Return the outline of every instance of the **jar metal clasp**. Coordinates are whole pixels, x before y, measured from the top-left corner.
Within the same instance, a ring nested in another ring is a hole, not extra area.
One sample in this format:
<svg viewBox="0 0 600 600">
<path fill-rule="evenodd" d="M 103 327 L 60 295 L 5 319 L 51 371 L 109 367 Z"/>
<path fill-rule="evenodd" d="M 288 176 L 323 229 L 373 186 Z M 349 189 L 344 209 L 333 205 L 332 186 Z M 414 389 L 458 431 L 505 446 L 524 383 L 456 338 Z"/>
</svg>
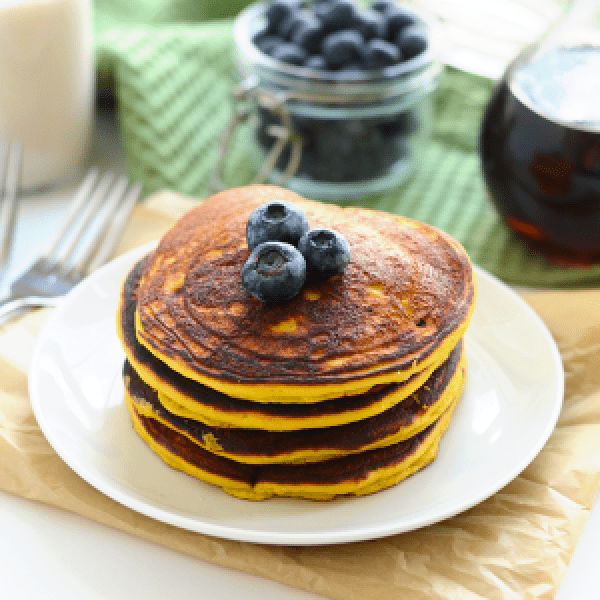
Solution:
<svg viewBox="0 0 600 600">
<path fill-rule="evenodd" d="M 250 76 L 234 89 L 234 114 L 228 123 L 221 141 L 217 163 L 211 179 L 211 185 L 214 191 L 221 191 L 227 188 L 223 178 L 223 172 L 235 131 L 239 125 L 251 119 L 255 118 L 253 108 L 254 103 L 278 117 L 279 123 L 269 124 L 266 128 L 266 133 L 275 140 L 253 182 L 257 184 L 264 183 L 272 173 L 286 146 L 290 145 L 290 157 L 276 184 L 283 187 L 296 172 L 300 163 L 302 151 L 302 138 L 294 131 L 292 119 L 286 105 L 288 97 L 284 91 L 274 92 L 260 87 L 258 77 Z"/>
</svg>

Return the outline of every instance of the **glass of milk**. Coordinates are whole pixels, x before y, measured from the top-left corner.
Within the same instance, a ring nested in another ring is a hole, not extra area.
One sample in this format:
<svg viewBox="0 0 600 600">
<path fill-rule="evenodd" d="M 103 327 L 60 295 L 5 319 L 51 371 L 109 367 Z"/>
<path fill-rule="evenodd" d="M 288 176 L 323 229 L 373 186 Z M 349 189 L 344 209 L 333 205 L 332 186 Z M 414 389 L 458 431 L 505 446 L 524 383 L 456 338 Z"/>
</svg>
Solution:
<svg viewBox="0 0 600 600">
<path fill-rule="evenodd" d="M 22 185 L 25 190 L 35 190 L 70 181 L 80 174 L 89 149 L 94 114 L 95 75 L 90 0 L 0 0 L 0 139 L 21 141 L 24 146 Z"/>
</svg>

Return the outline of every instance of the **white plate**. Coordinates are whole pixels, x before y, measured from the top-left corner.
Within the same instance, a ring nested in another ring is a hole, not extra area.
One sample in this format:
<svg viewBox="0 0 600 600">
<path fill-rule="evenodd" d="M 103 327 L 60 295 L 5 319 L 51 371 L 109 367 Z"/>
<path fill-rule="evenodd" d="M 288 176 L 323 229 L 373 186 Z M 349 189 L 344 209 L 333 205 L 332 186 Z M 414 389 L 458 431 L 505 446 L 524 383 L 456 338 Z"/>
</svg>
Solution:
<svg viewBox="0 0 600 600">
<path fill-rule="evenodd" d="M 230 539 L 273 544 L 325 544 L 371 539 L 418 528 L 452 516 L 484 500 L 518 475 L 539 452 L 554 428 L 562 404 L 564 376 L 560 356 L 552 337 L 536 314 L 512 291 L 490 275 L 477 268 L 478 296 L 475 313 L 465 338 L 469 368 L 467 384 L 452 421 L 441 442 L 437 458 L 431 465 L 394 487 L 363 498 L 341 498 L 330 502 L 278 499 L 255 502 L 237 499 L 212 486 L 166 466 L 134 432 L 123 398 L 121 371 L 124 355 L 115 331 L 119 286 L 133 263 L 149 249 L 148 245 L 123 256 L 99 270 L 72 291 L 50 317 L 38 338 L 29 375 L 31 402 L 40 427 L 55 450 L 72 469 L 101 492 L 136 511 L 178 527 Z"/>
</svg>

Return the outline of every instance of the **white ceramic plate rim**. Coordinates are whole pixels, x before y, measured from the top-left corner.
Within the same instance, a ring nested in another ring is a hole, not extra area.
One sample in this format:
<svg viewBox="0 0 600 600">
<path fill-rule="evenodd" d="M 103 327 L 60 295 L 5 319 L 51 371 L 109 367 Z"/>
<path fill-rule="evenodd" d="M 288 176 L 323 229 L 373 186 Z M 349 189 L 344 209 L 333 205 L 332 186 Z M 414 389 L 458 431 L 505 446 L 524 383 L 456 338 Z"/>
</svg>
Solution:
<svg viewBox="0 0 600 600">
<path fill-rule="evenodd" d="M 477 266 L 478 298 L 475 313 L 465 339 L 469 369 L 466 387 L 450 426 L 441 441 L 439 455 L 430 466 L 392 488 L 362 498 L 341 498 L 327 503 L 283 498 L 254 502 L 231 497 L 217 488 L 169 468 L 147 448 L 132 428 L 124 405 L 120 371 L 124 355 L 114 329 L 120 285 L 129 268 L 153 246 L 149 244 L 130 252 L 104 266 L 74 289 L 50 315 L 36 342 L 28 379 L 32 406 L 40 428 L 58 455 L 80 476 L 99 491 L 139 513 L 177 527 L 223 538 L 270 544 L 315 545 L 367 540 L 412 530 L 451 517 L 483 501 L 519 475 L 537 455 L 553 431 L 561 409 L 564 390 L 564 375 L 559 350 L 543 322 L 513 290 Z"/>
</svg>

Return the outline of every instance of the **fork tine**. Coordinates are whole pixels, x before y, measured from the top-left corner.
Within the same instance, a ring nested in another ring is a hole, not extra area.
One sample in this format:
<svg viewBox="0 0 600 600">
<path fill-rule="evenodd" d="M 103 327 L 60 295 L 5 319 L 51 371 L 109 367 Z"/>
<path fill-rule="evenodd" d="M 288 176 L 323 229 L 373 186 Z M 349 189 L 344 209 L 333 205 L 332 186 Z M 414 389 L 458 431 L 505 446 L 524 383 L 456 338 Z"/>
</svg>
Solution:
<svg viewBox="0 0 600 600">
<path fill-rule="evenodd" d="M 0 274 L 4 271 L 9 261 L 15 229 L 15 217 L 18 191 L 20 187 L 22 168 L 23 148 L 20 142 L 6 143 L 1 144 L 0 151 L 0 180 L 3 184 L 2 193 L 3 198 L 0 217 Z"/>
<path fill-rule="evenodd" d="M 106 196 L 106 194 L 114 179 L 114 174 L 109 172 L 102 176 L 95 189 L 89 191 L 92 193 L 86 197 L 87 203 L 83 208 L 83 212 L 76 214 L 77 227 L 70 237 L 59 250 L 57 256 L 50 258 L 49 262 L 59 265 L 68 263 L 74 255 L 77 246 L 89 228 L 91 221 L 96 215 Z"/>
<path fill-rule="evenodd" d="M 102 240 L 110 226 L 110 221 L 113 217 L 125 192 L 128 185 L 128 180 L 126 176 L 121 176 L 112 187 L 112 189 L 107 189 L 102 202 L 97 208 L 97 212 L 100 214 L 95 225 L 95 230 L 93 235 L 83 248 L 79 249 L 77 262 L 73 261 L 70 270 L 73 273 L 83 274 L 88 264 L 97 250 Z"/>
<path fill-rule="evenodd" d="M 96 224 L 96 230 L 92 238 L 87 242 L 86 246 L 79 251 L 79 258 L 77 262 L 73 264 L 69 270 L 71 274 L 82 276 L 87 270 L 87 266 L 100 245 L 101 241 L 110 225 L 110 221 L 118 207 L 118 205 L 128 185 L 128 180 L 125 176 L 121 176 L 114 185 L 110 191 L 106 189 L 107 195 L 105 193 L 104 203 L 97 208 L 104 211 Z"/>
<path fill-rule="evenodd" d="M 47 260 L 51 260 L 51 257 L 56 253 L 58 249 L 64 242 L 69 231 L 74 224 L 76 220 L 83 208 L 85 203 L 89 198 L 98 175 L 98 169 L 91 169 L 87 174 L 75 193 L 73 200 L 70 205 L 67 215 L 59 232 L 44 255 Z"/>
<path fill-rule="evenodd" d="M 105 263 L 112 253 L 122 231 L 127 223 L 129 216 L 138 200 L 142 190 L 142 184 L 138 183 L 131 188 L 123 198 L 123 192 L 114 196 L 116 200 L 106 214 L 106 218 L 101 230 L 98 234 L 95 242 L 91 248 L 85 261 L 83 259 L 79 267 L 82 273 L 90 273 Z M 125 177 L 125 184 L 128 185 L 128 181 Z"/>
</svg>

